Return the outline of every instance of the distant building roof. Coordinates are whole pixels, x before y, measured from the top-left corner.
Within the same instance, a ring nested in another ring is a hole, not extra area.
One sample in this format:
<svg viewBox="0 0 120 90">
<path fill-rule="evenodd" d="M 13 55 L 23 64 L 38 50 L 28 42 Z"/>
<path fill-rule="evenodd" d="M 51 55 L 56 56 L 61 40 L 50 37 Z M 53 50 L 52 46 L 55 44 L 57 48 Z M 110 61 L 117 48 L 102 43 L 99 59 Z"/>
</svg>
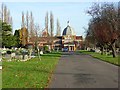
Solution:
<svg viewBox="0 0 120 90">
<path fill-rule="evenodd" d="M 83 40 L 82 36 L 76 36 L 76 40 L 80 40 L 79 39 Z"/>
</svg>

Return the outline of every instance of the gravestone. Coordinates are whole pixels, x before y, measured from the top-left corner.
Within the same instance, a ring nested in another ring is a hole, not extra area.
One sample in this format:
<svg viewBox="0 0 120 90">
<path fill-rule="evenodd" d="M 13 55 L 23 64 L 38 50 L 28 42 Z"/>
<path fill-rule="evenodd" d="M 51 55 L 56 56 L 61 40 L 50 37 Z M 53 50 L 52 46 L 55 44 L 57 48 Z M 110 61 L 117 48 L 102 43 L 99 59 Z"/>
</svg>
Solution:
<svg viewBox="0 0 120 90">
<path fill-rule="evenodd" d="M 7 51 L 6 57 L 7 61 L 11 61 L 11 51 Z"/>
<path fill-rule="evenodd" d="M 40 55 L 43 55 L 43 51 L 40 51 Z"/>
<path fill-rule="evenodd" d="M 14 59 L 15 59 L 16 54 L 15 53 L 11 53 L 11 58 Z"/>
<path fill-rule="evenodd" d="M 23 56 L 21 55 L 19 55 L 19 60 L 22 60 Z"/>
<path fill-rule="evenodd" d="M 25 55 L 24 59 L 27 60 L 28 60 L 28 55 Z"/>
<path fill-rule="evenodd" d="M 11 58 L 11 54 L 7 54 L 6 57 L 7 61 L 12 61 Z"/>
</svg>

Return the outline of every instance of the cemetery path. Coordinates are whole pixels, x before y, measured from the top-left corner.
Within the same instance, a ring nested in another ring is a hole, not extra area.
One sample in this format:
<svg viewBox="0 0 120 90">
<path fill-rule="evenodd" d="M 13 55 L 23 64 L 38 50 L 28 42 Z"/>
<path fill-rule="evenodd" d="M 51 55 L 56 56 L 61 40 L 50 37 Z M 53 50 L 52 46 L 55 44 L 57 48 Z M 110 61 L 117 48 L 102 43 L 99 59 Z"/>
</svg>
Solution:
<svg viewBox="0 0 120 90">
<path fill-rule="evenodd" d="M 52 78 L 51 82 L 49 86 L 49 88 L 117 88 L 118 86 L 118 67 L 114 65 L 101 61 L 88 55 L 83 54 L 74 52 L 64 52 L 56 68 Z"/>
</svg>

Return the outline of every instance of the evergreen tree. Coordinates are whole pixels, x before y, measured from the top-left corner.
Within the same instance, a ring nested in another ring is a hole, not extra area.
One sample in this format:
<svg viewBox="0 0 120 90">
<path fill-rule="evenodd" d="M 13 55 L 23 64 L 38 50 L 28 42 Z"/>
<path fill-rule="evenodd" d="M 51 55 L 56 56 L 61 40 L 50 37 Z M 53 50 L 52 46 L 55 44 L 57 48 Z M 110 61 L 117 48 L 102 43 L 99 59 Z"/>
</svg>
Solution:
<svg viewBox="0 0 120 90">
<path fill-rule="evenodd" d="M 11 25 L 6 24 L 8 23 L 2 22 L 2 47 L 4 47 L 4 46 L 8 48 L 10 48 L 16 45 L 16 39 L 12 34 L 12 30 Z"/>
<path fill-rule="evenodd" d="M 14 36 L 16 39 L 16 46 L 19 47 L 20 45 L 20 34 L 19 30 L 15 30 Z"/>
</svg>

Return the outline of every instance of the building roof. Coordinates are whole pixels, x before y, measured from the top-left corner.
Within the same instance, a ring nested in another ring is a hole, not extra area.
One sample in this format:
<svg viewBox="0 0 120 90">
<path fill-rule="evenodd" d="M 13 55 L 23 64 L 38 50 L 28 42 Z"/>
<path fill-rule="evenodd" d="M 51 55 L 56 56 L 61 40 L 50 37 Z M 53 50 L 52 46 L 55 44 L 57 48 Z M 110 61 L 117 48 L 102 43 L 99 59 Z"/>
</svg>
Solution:
<svg viewBox="0 0 120 90">
<path fill-rule="evenodd" d="M 76 40 L 83 40 L 82 36 L 76 36 Z"/>
<path fill-rule="evenodd" d="M 39 38 L 35 37 L 31 37 L 30 39 L 29 37 L 29 42 L 36 42 L 34 41 L 43 42 L 49 42 L 60 39 L 62 37 L 37 37 Z"/>
<path fill-rule="evenodd" d="M 63 30 L 63 34 L 61 35 L 72 35 L 72 36 L 76 35 L 74 30 L 70 25 L 66 25 L 68 26 Z"/>
</svg>

